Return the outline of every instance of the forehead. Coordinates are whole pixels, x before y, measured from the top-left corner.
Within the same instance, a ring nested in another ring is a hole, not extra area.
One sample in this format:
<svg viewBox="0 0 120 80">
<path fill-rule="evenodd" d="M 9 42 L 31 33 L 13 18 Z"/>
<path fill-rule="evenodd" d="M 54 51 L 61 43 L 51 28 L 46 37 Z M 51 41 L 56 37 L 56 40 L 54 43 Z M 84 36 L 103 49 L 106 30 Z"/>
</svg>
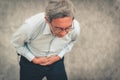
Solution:
<svg viewBox="0 0 120 80">
<path fill-rule="evenodd" d="M 68 27 L 72 25 L 73 18 L 71 17 L 66 17 L 62 18 L 57 18 L 52 20 L 51 24 L 54 26 L 64 28 Z"/>
</svg>

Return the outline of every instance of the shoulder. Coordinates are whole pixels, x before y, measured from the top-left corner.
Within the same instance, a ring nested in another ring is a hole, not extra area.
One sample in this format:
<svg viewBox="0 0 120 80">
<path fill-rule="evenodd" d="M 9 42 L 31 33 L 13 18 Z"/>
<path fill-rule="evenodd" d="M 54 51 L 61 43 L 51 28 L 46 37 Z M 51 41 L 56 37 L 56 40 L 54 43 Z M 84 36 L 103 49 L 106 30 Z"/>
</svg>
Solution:
<svg viewBox="0 0 120 80">
<path fill-rule="evenodd" d="M 44 12 L 40 12 L 42 13 L 38 13 L 25 20 L 25 23 L 34 24 L 38 22 L 40 22 L 44 20 L 45 14 Z"/>
<path fill-rule="evenodd" d="M 43 11 L 42 13 L 40 13 L 36 14 L 25 20 L 23 24 L 20 28 L 19 30 L 23 32 L 29 36 L 33 35 L 33 34 L 38 32 L 38 31 L 42 29 L 44 22 L 45 24 L 45 18 L 44 20 L 45 14 Z"/>
<path fill-rule="evenodd" d="M 29 32 L 33 32 L 42 27 L 42 26 L 45 22 L 45 18 L 43 17 L 45 17 L 45 13 L 44 12 L 36 14 L 25 20 L 24 24 L 28 25 L 26 27 L 28 31 L 29 29 Z"/>
<path fill-rule="evenodd" d="M 75 19 L 73 21 L 73 29 L 71 34 L 72 40 L 76 40 L 78 37 L 80 33 L 80 26 L 79 22 Z"/>
<path fill-rule="evenodd" d="M 80 23 L 75 19 L 74 18 L 73 23 L 74 33 L 75 31 L 78 35 L 80 32 Z"/>
</svg>

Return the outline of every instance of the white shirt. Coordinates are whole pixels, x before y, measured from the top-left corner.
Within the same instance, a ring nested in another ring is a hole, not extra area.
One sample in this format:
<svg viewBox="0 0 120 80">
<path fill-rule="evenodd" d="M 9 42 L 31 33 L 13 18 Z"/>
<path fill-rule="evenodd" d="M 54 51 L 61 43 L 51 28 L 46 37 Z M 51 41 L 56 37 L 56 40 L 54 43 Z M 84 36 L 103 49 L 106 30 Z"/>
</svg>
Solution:
<svg viewBox="0 0 120 80">
<path fill-rule="evenodd" d="M 24 24 L 14 33 L 13 37 L 12 42 L 14 46 L 19 54 L 25 57 L 30 61 L 32 61 L 33 58 L 36 57 L 46 56 L 57 55 L 62 58 L 64 55 L 66 53 L 71 50 L 72 46 L 73 48 L 74 43 L 80 32 L 80 27 L 78 21 L 74 19 L 72 24 L 73 30 L 71 31 L 63 37 L 61 38 L 58 37 L 53 35 L 51 32 L 49 25 L 47 24 L 44 17 L 45 17 L 45 13 L 43 12 L 44 13 L 40 13 L 33 16 L 26 20 Z"/>
</svg>

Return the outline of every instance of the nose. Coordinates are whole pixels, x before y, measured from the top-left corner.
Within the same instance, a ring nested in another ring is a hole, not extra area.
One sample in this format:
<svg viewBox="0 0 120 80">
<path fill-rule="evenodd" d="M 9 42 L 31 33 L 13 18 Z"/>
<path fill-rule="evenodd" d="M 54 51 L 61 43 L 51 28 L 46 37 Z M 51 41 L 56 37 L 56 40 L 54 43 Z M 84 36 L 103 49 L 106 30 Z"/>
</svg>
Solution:
<svg viewBox="0 0 120 80">
<path fill-rule="evenodd" d="M 64 29 L 60 34 L 60 35 L 65 36 L 67 33 Z"/>
</svg>

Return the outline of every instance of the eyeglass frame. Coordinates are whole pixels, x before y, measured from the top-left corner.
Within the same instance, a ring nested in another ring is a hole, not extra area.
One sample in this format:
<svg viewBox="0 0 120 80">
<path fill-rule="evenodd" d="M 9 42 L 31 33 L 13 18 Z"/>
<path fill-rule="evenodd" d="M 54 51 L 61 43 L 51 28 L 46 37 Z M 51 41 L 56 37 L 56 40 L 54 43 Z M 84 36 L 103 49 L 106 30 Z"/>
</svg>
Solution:
<svg viewBox="0 0 120 80">
<path fill-rule="evenodd" d="M 50 23 L 51 26 L 53 30 L 57 32 L 58 33 L 62 32 L 63 31 L 69 32 L 69 30 L 70 32 L 73 28 L 71 24 L 70 27 L 64 29 L 59 27 L 54 26 Z M 56 29 L 55 30 L 55 28 L 56 28 Z M 58 29 L 57 30 L 57 28 L 58 28 Z"/>
</svg>

